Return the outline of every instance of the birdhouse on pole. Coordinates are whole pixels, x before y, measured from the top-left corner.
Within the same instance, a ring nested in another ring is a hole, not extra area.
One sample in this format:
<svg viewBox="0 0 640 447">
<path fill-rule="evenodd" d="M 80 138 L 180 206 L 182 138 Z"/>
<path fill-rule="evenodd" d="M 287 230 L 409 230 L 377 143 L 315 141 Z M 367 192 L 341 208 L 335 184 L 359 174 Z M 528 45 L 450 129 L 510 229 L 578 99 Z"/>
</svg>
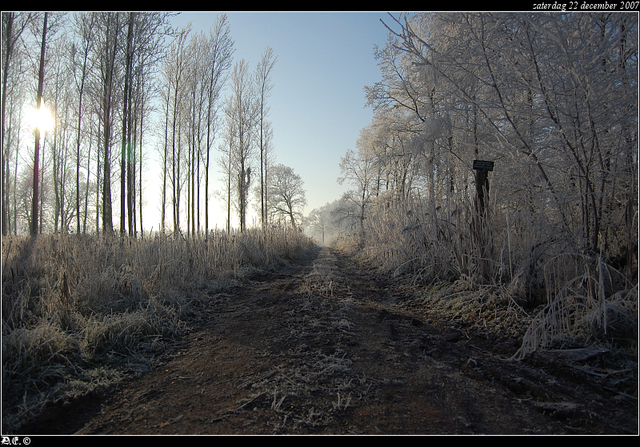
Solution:
<svg viewBox="0 0 640 447">
<path fill-rule="evenodd" d="M 476 203 L 476 215 L 473 220 L 472 229 L 472 234 L 475 240 L 478 259 L 477 266 L 480 277 L 484 280 L 489 279 L 490 273 L 490 268 L 489 261 L 492 257 L 492 246 L 488 233 L 490 230 L 486 212 L 486 205 L 489 201 L 489 186 L 488 173 L 494 169 L 494 161 L 474 160 L 473 167 L 475 171 L 476 187 L 477 194 Z"/>
<path fill-rule="evenodd" d="M 474 170 L 485 171 L 493 171 L 494 167 L 494 162 L 492 161 L 478 160 L 474 160 L 473 163 L 473 168 Z"/>
<path fill-rule="evenodd" d="M 494 161 L 477 160 L 473 160 L 473 168 L 476 172 L 475 172 L 477 196 L 477 205 L 480 216 L 484 216 L 485 205 L 488 201 L 489 189 L 488 172 L 494 169 Z"/>
</svg>

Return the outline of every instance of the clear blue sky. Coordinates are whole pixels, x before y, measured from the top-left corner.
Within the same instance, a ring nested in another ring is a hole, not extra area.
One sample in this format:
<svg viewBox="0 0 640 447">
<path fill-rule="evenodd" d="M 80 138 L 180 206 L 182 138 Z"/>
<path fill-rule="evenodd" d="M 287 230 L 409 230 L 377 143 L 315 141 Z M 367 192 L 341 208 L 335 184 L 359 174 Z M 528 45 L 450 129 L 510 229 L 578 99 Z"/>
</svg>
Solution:
<svg viewBox="0 0 640 447">
<path fill-rule="evenodd" d="M 366 106 L 364 87 L 380 80 L 380 73 L 374 55 L 374 44 L 383 47 L 387 38 L 387 30 L 379 20 L 389 18 L 386 12 L 227 12 L 232 36 L 235 43 L 234 60 L 245 59 L 253 70 L 266 47 L 271 47 L 278 59 L 272 74 L 273 89 L 269 102 L 274 138 L 274 150 L 277 162 L 291 167 L 304 180 L 308 204 L 304 211 L 305 215 L 315 208 L 339 198 L 348 187 L 337 184 L 340 158 L 349 149 L 354 149 L 361 129 L 370 123 L 373 111 Z M 186 12 L 173 19 L 174 26 L 183 26 L 192 21 L 192 31 L 209 30 L 218 12 Z M 215 221 L 222 227 L 226 215 L 214 207 L 214 213 L 223 215 Z"/>
</svg>

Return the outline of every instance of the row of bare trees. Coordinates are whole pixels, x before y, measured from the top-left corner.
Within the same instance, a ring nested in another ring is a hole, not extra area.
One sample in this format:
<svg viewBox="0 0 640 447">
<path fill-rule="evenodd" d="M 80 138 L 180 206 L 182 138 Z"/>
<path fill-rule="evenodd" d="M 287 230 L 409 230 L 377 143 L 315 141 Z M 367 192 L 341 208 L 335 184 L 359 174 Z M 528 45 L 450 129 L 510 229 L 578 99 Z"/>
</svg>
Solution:
<svg viewBox="0 0 640 447">
<path fill-rule="evenodd" d="M 210 168 L 214 162 L 224 175 L 225 191 L 217 191 L 217 195 L 225 202 L 227 211 L 227 230 L 231 229 L 232 215 L 236 214 L 240 231 L 246 230 L 251 188 L 258 177 L 257 195 L 259 207 L 260 224 L 266 229 L 269 218 L 268 182 L 269 170 L 273 160 L 271 123 L 268 119 L 269 111 L 268 101 L 272 88 L 272 71 L 277 59 L 270 47 L 266 48 L 253 72 L 245 59 L 233 62 L 233 44 L 226 16 L 220 15 L 207 35 L 201 32 L 193 36 L 190 26 L 179 30 L 163 66 L 162 76 L 164 113 L 164 145 L 161 156 L 163 163 L 162 213 L 161 228 L 165 227 L 170 204 L 174 232 L 179 229 L 181 221 L 180 213 L 183 193 L 186 188 L 187 234 L 198 232 L 203 228 L 200 219 L 201 189 L 204 182 L 204 233 L 209 229 Z M 225 84 L 228 90 L 226 98 L 221 93 Z"/>
<path fill-rule="evenodd" d="M 2 12 L 3 87 L 2 130 L 2 218 L 4 235 L 20 232 L 20 221 L 27 221 L 32 234 L 47 231 L 90 231 L 92 222 L 96 231 L 114 232 L 112 183 L 119 179 L 120 203 L 120 233 L 133 235 L 143 230 L 142 205 L 143 143 L 154 94 L 153 75 L 163 54 L 165 38 L 171 34 L 167 13 L 50 13 Z M 33 140 L 31 131 L 25 123 L 25 110 L 42 108 L 44 102 L 54 115 L 55 125 L 52 129 L 36 129 L 35 148 L 30 158 L 23 147 Z M 36 94 L 31 93 L 36 85 Z"/>
<path fill-rule="evenodd" d="M 387 45 L 376 50 L 383 79 L 365 90 L 376 116 L 362 132 L 355 151 L 349 151 L 341 161 L 342 179 L 353 186 L 334 210 L 333 215 L 352 226 L 362 246 L 394 265 L 413 266 L 433 277 L 468 275 L 483 281 L 512 279 L 520 274 L 530 284 L 543 261 L 560 253 L 601 254 L 631 272 L 637 249 L 638 116 L 637 15 L 602 13 L 559 14 L 555 13 L 435 13 L 392 16 L 384 22 L 390 34 Z M 485 189 L 486 215 L 479 216 L 473 160 L 492 160 L 495 165 Z"/>
<path fill-rule="evenodd" d="M 201 228 L 199 207 L 202 181 L 204 176 L 204 185 L 205 230 L 209 225 L 209 170 L 215 136 L 218 130 L 221 93 L 232 61 L 233 43 L 225 16 L 220 16 L 210 30 L 208 36 L 203 32 L 190 39 L 191 27 L 178 30 L 163 64 L 161 79 L 164 123 L 163 148 L 161 152 L 162 170 L 161 231 L 165 230 L 168 200 L 170 200 L 173 231 L 179 231 L 181 223 L 180 213 L 183 189 L 187 186 L 187 232 Z"/>
<path fill-rule="evenodd" d="M 283 214 L 295 227 L 296 208 L 304 204 L 304 191 L 299 189 L 287 208 L 279 205 L 291 192 L 268 184 L 274 159 L 268 100 L 273 87 L 272 76 L 277 57 L 268 46 L 253 71 L 245 60 L 234 61 L 234 45 L 227 15 L 213 15 L 210 30 L 193 32 L 190 25 L 180 29 L 171 28 L 170 13 L 120 12 L 50 13 L 2 13 L 2 226 L 4 235 L 31 231 L 32 235 L 46 231 L 103 232 L 134 236 L 144 231 L 142 209 L 146 201 L 160 202 L 160 231 L 185 231 L 189 234 L 206 234 L 212 225 L 211 199 L 216 195 L 227 204 L 227 229 L 231 229 L 233 210 L 241 230 L 245 230 L 251 195 L 255 194 L 260 223 L 265 229 L 271 217 Z M 36 128 L 35 151 L 33 128 L 28 128 L 26 110 L 46 108 L 54 115 L 55 125 L 52 129 Z M 151 157 L 159 154 L 161 185 L 146 196 L 145 182 L 157 182 L 148 175 Z M 217 168 L 222 171 L 227 191 L 212 190 Z M 287 176 L 295 178 L 292 169 Z"/>
</svg>

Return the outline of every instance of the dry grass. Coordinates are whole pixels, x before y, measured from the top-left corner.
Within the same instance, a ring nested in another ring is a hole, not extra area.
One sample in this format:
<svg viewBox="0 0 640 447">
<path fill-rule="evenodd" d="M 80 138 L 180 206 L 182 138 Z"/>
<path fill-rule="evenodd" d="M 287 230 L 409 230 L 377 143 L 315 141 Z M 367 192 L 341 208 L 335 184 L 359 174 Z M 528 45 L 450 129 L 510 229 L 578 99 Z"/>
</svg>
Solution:
<svg viewBox="0 0 640 447">
<path fill-rule="evenodd" d="M 409 204 L 393 204 L 372 208 L 365 222 L 364 237 L 344 237 L 338 241 L 342 249 L 351 250 L 389 274 L 403 277 L 417 289 L 416 296 L 443 320 L 462 320 L 523 341 L 516 358 L 520 359 L 561 339 L 571 339 L 573 343 L 623 345 L 633 354 L 637 349 L 637 279 L 630 279 L 604 262 L 602 256 L 577 253 L 570 239 L 561 237 L 553 231 L 518 221 L 492 207 L 482 225 L 478 225 L 471 205 L 444 206 L 436 211 L 427 203 L 415 201 Z"/>
<path fill-rule="evenodd" d="M 522 345 L 514 357 L 520 359 L 537 350 L 567 343 L 583 342 L 588 344 L 609 341 L 616 345 L 631 345 L 637 351 L 637 319 L 638 285 L 630 283 L 623 274 L 602 262 L 602 257 L 594 258 L 580 254 L 565 254 L 553 258 L 545 264 L 545 281 L 548 298 L 546 306 L 538 313 L 525 333 Z"/>
<path fill-rule="evenodd" d="M 198 310 L 198 303 L 209 295 L 224 289 L 259 269 L 273 269 L 311 247 L 311 241 L 300 233 L 275 229 L 266 233 L 251 231 L 229 235 L 224 233 L 212 234 L 207 240 L 168 236 L 158 236 L 135 240 L 126 238 L 70 235 L 44 235 L 34 238 L 9 237 L 2 240 L 2 279 L 3 433 L 10 432 L 50 403 L 82 395 L 121 379 L 124 375 L 147 368 L 149 362 L 182 333 L 188 321 Z"/>
</svg>

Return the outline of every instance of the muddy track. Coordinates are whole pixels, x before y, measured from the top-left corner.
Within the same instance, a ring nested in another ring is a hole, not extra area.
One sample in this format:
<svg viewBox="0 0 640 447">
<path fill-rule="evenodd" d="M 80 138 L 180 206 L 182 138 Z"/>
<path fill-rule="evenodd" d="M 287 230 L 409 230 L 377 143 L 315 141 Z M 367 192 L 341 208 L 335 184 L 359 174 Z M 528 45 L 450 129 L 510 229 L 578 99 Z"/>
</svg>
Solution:
<svg viewBox="0 0 640 447">
<path fill-rule="evenodd" d="M 52 409 L 36 424 L 24 429 L 47 433 L 110 434 L 534 434 L 637 433 L 636 401 L 596 385 L 587 377 L 569 374 L 560 366 L 506 361 L 512 346 L 496 346 L 485 339 L 432 319 L 420 307 L 412 306 L 398 285 L 353 262 L 347 255 L 329 248 L 317 249 L 306 257 L 274 273 L 257 276 L 227 292 L 212 295 L 203 301 L 203 310 L 180 345 L 172 349 L 162 365 L 141 376 L 128 380 L 106 394 L 88 397 L 61 408 Z"/>
</svg>

